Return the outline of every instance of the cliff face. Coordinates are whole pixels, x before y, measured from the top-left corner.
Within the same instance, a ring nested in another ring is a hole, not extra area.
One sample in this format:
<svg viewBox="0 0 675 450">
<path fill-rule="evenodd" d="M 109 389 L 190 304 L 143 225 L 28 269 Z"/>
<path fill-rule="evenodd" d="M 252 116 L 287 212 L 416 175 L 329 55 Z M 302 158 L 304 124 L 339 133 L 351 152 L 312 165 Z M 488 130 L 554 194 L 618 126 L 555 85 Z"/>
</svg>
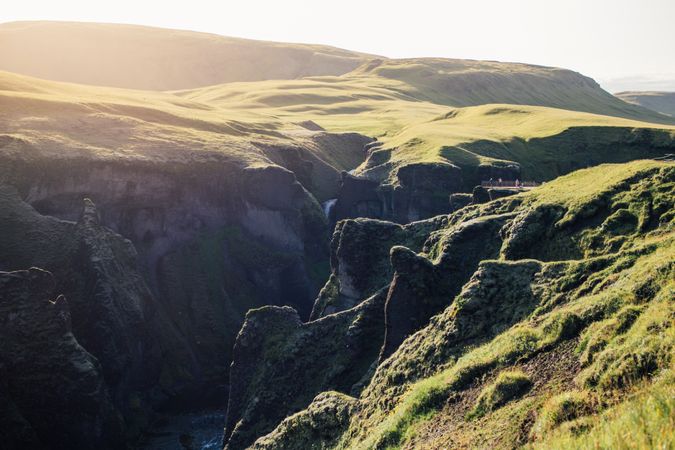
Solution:
<svg viewBox="0 0 675 450">
<path fill-rule="evenodd" d="M 3 186 L 0 190 L 0 209 L 2 228 L 0 265 L 3 269 L 38 266 L 50 272 L 38 271 L 52 281 L 49 290 L 42 290 L 35 302 L 48 304 L 49 298 L 61 298 L 60 302 L 67 305 L 67 331 L 73 344 L 89 359 L 107 400 L 98 406 L 112 410 L 108 414 L 117 421 L 117 430 L 109 432 L 96 425 L 86 432 L 87 442 L 63 435 L 58 444 L 64 448 L 87 448 L 93 445 L 109 445 L 113 448 L 138 433 L 151 419 L 152 411 L 199 376 L 189 347 L 173 328 L 170 321 L 149 290 L 138 268 L 136 252 L 131 242 L 101 226 L 93 203 L 86 199 L 78 222 L 68 222 L 41 215 L 21 200 L 14 189 Z M 41 367 L 38 376 L 67 384 L 76 381 L 67 373 L 59 374 L 60 367 L 80 364 L 72 354 L 53 355 L 47 350 L 32 346 L 30 359 Z M 36 431 L 38 439 L 49 447 L 51 438 L 43 429 L 51 420 L 38 413 L 42 410 L 36 403 L 29 402 L 17 406 Z M 50 407 L 55 416 L 58 410 L 78 411 L 78 395 L 71 391 L 72 398 L 55 396 Z M 92 397 L 82 403 L 92 409 L 98 400 Z M 110 437 L 105 433 L 115 433 L 109 444 L 102 442 Z M 8 303 L 7 312 L 11 315 L 12 303 Z M 42 335 L 36 324 L 35 335 Z M 9 292 L 8 302 L 16 295 Z"/>
<path fill-rule="evenodd" d="M 276 367 L 276 350 L 301 343 L 291 332 L 276 336 L 269 342 L 261 341 L 250 353 L 242 341 L 248 333 L 242 332 L 232 368 L 241 368 L 245 361 L 257 361 L 247 371 L 232 370 L 233 389 L 248 394 L 238 398 L 236 411 L 275 411 L 265 416 L 265 428 L 277 427 L 265 436 L 237 413 L 228 417 L 230 448 L 246 446 L 260 433 L 253 448 L 383 448 L 406 445 L 412 448 L 444 448 L 474 444 L 482 448 L 509 448 L 549 438 L 540 431 L 553 429 L 569 418 L 550 424 L 551 397 L 570 395 L 581 402 L 571 419 L 581 416 L 593 427 L 596 412 L 617 406 L 634 389 L 661 389 L 661 380 L 668 379 L 672 348 L 672 325 L 665 325 L 673 307 L 665 304 L 672 291 L 673 164 L 642 161 L 624 165 L 609 165 L 581 171 L 545 185 L 535 191 L 461 209 L 451 215 L 403 227 L 376 221 L 343 221 L 333 239 L 333 275 L 323 293 L 339 299 L 340 288 L 370 295 L 370 285 L 387 285 L 364 302 L 350 309 L 309 322 L 302 327 L 328 330 L 327 324 L 374 306 L 385 321 L 378 326 L 378 356 L 357 390 L 331 383 L 309 385 L 303 378 L 303 356 L 294 357 L 292 366 L 284 366 L 283 378 L 267 368 Z M 349 265 L 338 256 L 351 236 L 363 255 L 372 255 L 391 264 L 388 270 L 374 260 L 366 263 L 374 270 L 344 281 Z M 417 226 L 415 242 L 427 239 L 419 251 L 400 246 L 412 225 Z M 312 348 L 311 360 L 330 360 L 336 350 L 321 351 L 321 345 Z M 344 342 L 345 330 L 330 329 L 330 342 Z M 310 376 L 321 380 L 332 370 L 326 365 Z M 600 403 L 593 399 L 615 394 L 612 401 Z M 281 400 L 281 392 L 293 392 L 287 401 Z"/>
<path fill-rule="evenodd" d="M 0 371 L 2 378 L 0 389 L 3 405 L 0 420 L 4 448 L 90 448 L 94 446 L 113 449 L 124 446 L 123 426 L 106 383 L 100 363 L 77 342 L 71 327 L 71 314 L 67 300 L 62 296 L 56 296 L 54 279 L 49 272 L 34 268 L 24 271 L 0 272 L 0 320 L 2 324 L 0 350 Z"/>
<path fill-rule="evenodd" d="M 305 408 L 317 394 L 325 390 L 334 390 L 354 394 L 360 392 L 371 365 L 376 361 L 383 335 L 383 314 L 384 292 L 373 296 L 355 308 L 306 324 L 301 322 L 296 312 L 291 308 L 265 307 L 249 312 L 234 347 L 225 436 L 226 448 L 232 450 L 248 448 L 258 437 L 272 430 L 287 416 Z"/>
<path fill-rule="evenodd" d="M 587 126 L 573 127 L 552 135 L 525 139 L 514 137 L 504 141 L 481 139 L 470 141 L 457 146 L 440 146 L 433 153 L 435 161 L 416 161 L 417 157 L 408 147 L 422 146 L 424 136 L 415 137 L 397 147 L 368 146 L 368 158 L 359 168 L 356 175 L 344 174 L 334 210 L 334 220 L 357 217 L 375 218 L 404 224 L 452 212 L 461 202 L 456 194 L 469 192 L 483 181 L 497 179 L 545 182 L 579 169 L 603 163 L 624 162 L 646 157 L 659 157 L 675 151 L 675 139 L 670 131 L 616 127 Z M 465 152 L 470 152 L 476 156 L 469 157 Z"/>
<path fill-rule="evenodd" d="M 271 163 L 245 166 L 226 157 L 213 156 L 205 161 L 177 162 L 107 160 L 94 158 L 61 158 L 8 152 L 4 155 L 0 191 L 0 270 L 12 271 L 35 266 L 52 273 L 55 281 L 54 295 L 63 294 L 69 301 L 74 340 L 95 360 L 102 388 L 120 425 L 115 442 L 134 439 L 153 419 L 157 411 L 167 408 L 190 408 L 224 404 L 227 394 L 228 372 L 234 339 L 248 309 L 270 304 L 293 306 L 306 320 L 327 273 L 328 224 L 319 204 L 288 169 Z M 311 153 L 302 154 L 287 149 L 298 166 L 314 189 L 336 189 L 329 184 L 314 185 L 315 169 L 338 172 L 312 162 Z M 31 416 L 32 404 L 17 406 L 32 428 L 40 429 L 43 416 Z M 72 441 L 71 448 L 86 448 L 107 437 L 97 428 L 87 442 Z M 282 158 L 284 149 L 266 149 Z M 362 147 L 364 141 L 359 138 L 352 143 Z M 5 145 L 25 145 L 12 140 Z M 340 146 L 339 136 L 330 143 Z M 46 439 L 41 430 L 36 439 Z"/>
</svg>

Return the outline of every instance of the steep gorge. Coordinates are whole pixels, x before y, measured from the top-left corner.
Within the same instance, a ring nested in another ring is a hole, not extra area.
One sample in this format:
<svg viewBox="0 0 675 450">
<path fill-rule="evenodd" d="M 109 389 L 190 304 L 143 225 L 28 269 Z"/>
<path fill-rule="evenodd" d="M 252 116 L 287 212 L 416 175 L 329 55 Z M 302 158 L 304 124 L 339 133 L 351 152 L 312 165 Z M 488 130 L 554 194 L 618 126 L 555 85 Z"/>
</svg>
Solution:
<svg viewBox="0 0 675 450">
<path fill-rule="evenodd" d="M 672 343 L 672 303 L 672 236 L 674 173 L 672 163 L 639 162 L 604 166 L 575 172 L 533 192 L 460 209 L 453 214 L 402 227 L 373 220 L 345 221 L 333 236 L 333 273 L 315 308 L 314 320 L 301 326 L 323 340 L 299 338 L 298 332 L 279 335 L 264 344 L 248 348 L 248 331 L 238 338 L 234 363 L 231 390 L 247 393 L 248 404 L 230 403 L 225 448 L 293 449 L 364 448 L 509 448 L 545 439 L 532 426 L 549 393 L 576 389 L 589 398 L 612 392 L 617 395 L 668 376 Z M 509 370 L 525 371 L 535 385 L 532 393 L 500 410 L 505 402 L 478 406 L 478 394 L 486 396 Z M 366 347 L 350 338 L 378 315 L 384 315 L 378 326 L 369 325 L 369 342 L 379 338 L 379 352 L 358 352 Z M 327 376 L 342 367 L 359 368 L 359 384 L 345 386 Z M 243 329 L 256 328 L 255 336 L 266 336 L 265 309 L 248 313 Z M 363 315 L 346 330 L 332 325 L 355 314 Z M 305 355 L 328 363 L 307 373 Z M 326 304 L 345 310 L 319 318 L 318 313 Z M 350 245 L 358 249 L 351 262 L 338 255 Z M 359 260 L 373 271 L 349 271 Z M 324 341 L 346 344 L 344 350 L 320 344 Z M 254 360 L 244 376 L 235 368 Z M 604 325 L 611 328 L 597 339 L 593 334 Z M 611 327 L 628 317 L 621 332 Z M 483 417 L 480 428 L 473 425 L 473 416 Z M 660 339 L 644 330 L 655 326 Z M 284 367 L 282 378 L 272 367 Z M 593 408 L 613 408 L 612 402 Z M 627 341 L 620 336 L 630 328 Z M 629 328 L 643 310 L 642 318 Z"/>
<path fill-rule="evenodd" d="M 603 91 L 593 80 L 566 70 L 521 64 L 425 58 L 392 61 L 326 47 L 252 42 L 132 27 L 102 26 L 106 43 L 116 46 L 115 29 L 207 44 L 214 38 L 235 61 L 243 47 L 260 55 L 230 73 L 221 67 L 203 74 L 184 60 L 176 79 L 162 79 L 161 63 L 140 74 L 97 72 L 87 83 L 191 89 L 171 92 L 141 91 L 60 83 L 0 71 L 0 398 L 7 407 L 0 412 L 1 448 L 129 448 L 159 421 L 162 429 L 202 408 L 218 408 L 211 420 L 219 421 L 227 404 L 224 432 L 226 448 L 444 448 L 464 445 L 461 430 L 487 448 L 537 442 L 555 426 L 537 417 L 545 397 L 574 386 L 571 396 L 599 396 L 607 385 L 623 396 L 636 381 L 648 383 L 667 372 L 672 331 L 667 300 L 672 261 L 673 163 L 652 161 L 675 151 L 675 132 L 670 118 L 624 103 Z M 473 188 L 489 177 L 547 182 L 532 192 Z M 196 431 L 183 423 L 171 445 L 189 446 Z M 0 34 L 27 33 L 39 24 L 0 25 Z M 590 401 L 579 409 L 587 414 L 612 405 Z M 212 81 L 270 80 L 193 88 Z M 507 430 L 496 438 L 475 429 Z M 259 66 L 261 55 L 275 56 Z"/>
<path fill-rule="evenodd" d="M 0 268 L 6 276 L 37 266 L 55 280 L 47 295 L 26 293 L 37 304 L 62 296 L 69 306 L 72 325 L 72 341 L 91 356 L 101 392 L 109 401 L 107 414 L 114 416 L 118 436 L 105 445 L 118 449 L 120 439 L 132 441 L 158 417 L 157 412 L 221 406 L 226 402 L 231 349 L 247 310 L 265 305 L 291 305 L 307 320 L 314 300 L 327 275 L 329 225 L 316 198 L 297 179 L 305 179 L 318 196 L 339 175 L 335 168 L 313 165 L 311 152 L 300 147 L 270 148 L 268 152 L 297 173 L 273 163 L 246 166 L 226 155 L 210 154 L 201 160 L 164 162 L 86 157 L 74 158 L 46 155 L 24 142 L 6 138 L 0 179 L 2 184 Z M 9 395 L 36 442 L 56 448 L 88 448 L 109 440 L 108 431 L 97 425 L 81 444 L 67 432 L 51 437 L 40 427 L 45 418 L 32 416 L 33 406 L 13 397 L 23 395 L 10 388 Z M 324 136 L 344 153 L 361 153 L 366 137 L 347 135 Z M 10 370 L 10 387 L 20 379 L 6 353 L 1 363 Z M 37 347 L 25 356 L 39 361 L 43 357 Z M 22 294 L 7 293 L 8 306 Z M 61 374 L 66 384 L 75 383 L 67 373 Z M 318 187 L 310 182 L 316 178 L 325 184 Z M 9 311 L 2 319 L 13 320 Z"/>
</svg>

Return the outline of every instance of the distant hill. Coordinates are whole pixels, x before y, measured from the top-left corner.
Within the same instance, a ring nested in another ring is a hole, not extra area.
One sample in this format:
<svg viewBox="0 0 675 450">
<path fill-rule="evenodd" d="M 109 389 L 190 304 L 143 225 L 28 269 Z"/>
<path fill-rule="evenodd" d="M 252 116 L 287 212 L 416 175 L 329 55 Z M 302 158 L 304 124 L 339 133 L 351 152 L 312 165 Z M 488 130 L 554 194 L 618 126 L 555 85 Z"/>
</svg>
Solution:
<svg viewBox="0 0 675 450">
<path fill-rule="evenodd" d="M 327 120 L 344 122 L 345 118 L 359 114 L 356 125 L 361 129 L 376 117 L 359 113 L 379 111 L 374 126 L 379 130 L 384 126 L 382 113 L 390 116 L 399 110 L 405 119 L 399 122 L 405 127 L 415 118 L 408 117 L 411 109 L 418 111 L 422 105 L 461 107 L 497 104 L 543 106 L 665 124 L 675 123 L 673 119 L 657 112 L 622 101 L 604 90 L 592 79 L 571 70 L 518 63 L 434 58 L 417 58 L 413 59 L 373 59 L 364 63 L 353 71 L 340 76 L 309 77 L 301 80 L 274 80 L 263 83 L 233 83 L 196 89 L 181 95 L 244 109 L 275 108 L 274 114 L 289 112 L 293 114 L 315 114 Z"/>
<path fill-rule="evenodd" d="M 615 95 L 626 102 L 644 107 L 660 113 L 675 117 L 675 92 L 647 91 L 628 91 L 615 94 Z"/>
<path fill-rule="evenodd" d="M 672 119 L 647 109 L 621 101 L 604 90 L 592 79 L 570 70 L 516 63 L 435 58 L 390 59 L 322 45 L 280 43 L 228 37 L 212 34 L 133 25 L 38 21 L 0 24 L 0 70 L 52 80 L 94 85 L 149 90 L 184 90 L 235 82 L 256 82 L 268 80 L 295 80 L 310 77 L 339 77 L 294 85 L 298 91 L 288 92 L 286 84 L 269 85 L 271 89 L 281 89 L 262 101 L 265 106 L 284 107 L 301 103 L 307 108 L 314 104 L 333 105 L 338 91 L 344 107 L 347 100 L 381 99 L 380 87 L 400 99 L 427 102 L 444 106 L 461 107 L 488 104 L 512 104 L 553 107 L 660 123 L 673 123 Z M 254 85 L 245 95 L 246 100 L 262 96 L 258 92 L 264 85 Z M 309 89 L 320 88 L 309 97 L 303 94 Z M 353 92 L 354 87 L 366 93 Z M 332 114 L 340 111 L 325 111 Z"/>
<path fill-rule="evenodd" d="M 414 88 L 416 97 L 436 103 L 459 107 L 498 103 L 543 106 L 651 121 L 664 122 L 664 117 L 619 101 L 591 78 L 567 69 L 519 63 L 438 58 L 416 58 L 412 59 L 392 59 L 371 61 L 359 67 L 353 74 L 372 75 L 401 81 Z"/>
<path fill-rule="evenodd" d="M 422 99 L 434 89 L 376 75 L 354 73 L 338 77 L 317 77 L 293 80 L 232 83 L 187 91 L 157 92 L 82 85 L 42 80 L 0 71 L 0 123 L 4 123 L 4 139 L 15 144 L 0 147 L 7 156 L 44 159 L 81 158 L 91 160 L 127 159 L 184 164 L 222 156 L 242 167 L 278 164 L 298 173 L 307 189 L 320 201 L 339 197 L 340 172 L 347 169 L 379 186 L 379 192 L 395 190 L 398 196 L 430 196 L 438 201 L 429 207 L 398 208 L 395 216 L 382 216 L 404 222 L 434 215 L 447 206 L 448 194 L 469 190 L 483 179 L 501 177 L 545 181 L 576 169 L 605 162 L 620 162 L 672 153 L 675 145 L 675 127 L 648 122 L 544 106 L 493 104 L 453 107 Z M 364 135 L 378 138 L 378 144 L 364 152 Z M 497 90 L 485 94 L 485 101 L 502 98 Z M 457 182 L 441 187 L 440 180 L 449 177 Z M 560 94 L 560 99 L 572 102 L 573 97 Z M 428 180 L 424 187 L 412 180 Z M 385 213 L 373 211 L 375 218 Z M 354 139 L 354 131 L 363 137 Z M 446 171 L 458 171 L 453 177 Z M 396 188 L 408 184 L 408 190 Z"/>
<path fill-rule="evenodd" d="M 0 24 L 0 69 L 47 79 L 88 84 L 152 90 L 184 89 L 235 81 L 251 81 L 271 79 L 292 79 L 314 75 L 338 75 L 351 71 L 372 56 L 320 45 L 289 44 L 225 37 L 212 34 L 130 25 L 36 21 Z"/>
</svg>

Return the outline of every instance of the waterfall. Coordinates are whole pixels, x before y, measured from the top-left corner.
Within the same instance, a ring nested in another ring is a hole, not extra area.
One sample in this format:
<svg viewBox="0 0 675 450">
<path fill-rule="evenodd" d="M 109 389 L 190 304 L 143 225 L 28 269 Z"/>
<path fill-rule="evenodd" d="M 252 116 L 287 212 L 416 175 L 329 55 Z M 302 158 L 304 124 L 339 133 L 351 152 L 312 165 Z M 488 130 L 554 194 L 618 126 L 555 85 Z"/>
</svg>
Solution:
<svg viewBox="0 0 675 450">
<path fill-rule="evenodd" d="M 330 213 L 332 209 L 337 201 L 337 199 L 330 199 L 322 203 L 323 210 L 326 216 L 326 217 L 330 217 Z"/>
</svg>

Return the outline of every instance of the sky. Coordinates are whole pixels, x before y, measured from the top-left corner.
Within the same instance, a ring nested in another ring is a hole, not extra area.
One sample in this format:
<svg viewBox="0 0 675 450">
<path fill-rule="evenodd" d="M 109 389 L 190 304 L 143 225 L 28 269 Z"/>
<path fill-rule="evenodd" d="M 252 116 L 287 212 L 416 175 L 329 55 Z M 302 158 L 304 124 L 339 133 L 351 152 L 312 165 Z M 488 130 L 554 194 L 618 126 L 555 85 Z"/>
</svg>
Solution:
<svg viewBox="0 0 675 450">
<path fill-rule="evenodd" d="M 324 44 L 390 57 L 412 57 L 429 56 L 522 62 L 568 68 L 593 77 L 612 93 L 622 90 L 675 90 L 675 0 L 405 0 L 334 0 L 329 2 L 318 0 L 205 0 L 170 1 L 115 0 L 19 0 L 6 2 L 0 10 L 0 22 L 20 20 L 55 20 L 126 23 L 192 30 L 253 39 Z"/>
</svg>

